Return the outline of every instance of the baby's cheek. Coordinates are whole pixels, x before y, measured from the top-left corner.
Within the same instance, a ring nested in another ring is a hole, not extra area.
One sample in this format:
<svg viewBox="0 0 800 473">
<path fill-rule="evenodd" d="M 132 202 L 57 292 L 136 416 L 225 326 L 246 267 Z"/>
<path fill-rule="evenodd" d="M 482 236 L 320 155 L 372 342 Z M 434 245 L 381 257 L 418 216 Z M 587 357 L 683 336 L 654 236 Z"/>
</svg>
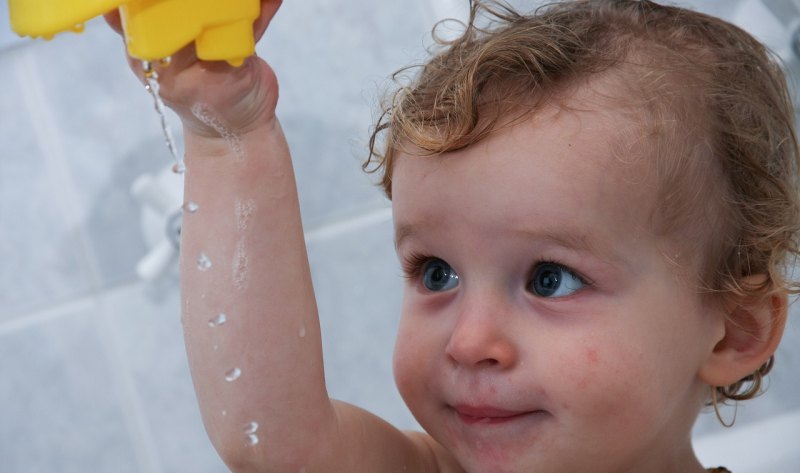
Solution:
<svg viewBox="0 0 800 473">
<path fill-rule="evenodd" d="M 586 348 L 583 353 L 583 358 L 582 360 L 583 368 L 577 377 L 576 382 L 576 388 L 580 391 L 584 391 L 596 382 L 600 363 L 600 356 L 597 348 Z"/>
<path fill-rule="evenodd" d="M 634 407 L 636 394 L 642 387 L 636 380 L 640 377 L 633 374 L 639 371 L 636 356 L 620 348 L 610 346 L 586 345 L 573 354 L 570 370 L 572 374 L 568 378 L 571 382 L 571 388 L 575 394 L 576 408 L 587 410 L 592 416 L 615 412 L 617 416 L 622 406 L 627 413 Z"/>
<path fill-rule="evenodd" d="M 398 340 L 396 344 L 393 359 L 393 372 L 396 385 L 401 395 L 405 398 L 407 394 L 411 395 L 410 391 L 414 388 L 414 361 L 409 355 L 407 348 L 401 340 Z"/>
</svg>

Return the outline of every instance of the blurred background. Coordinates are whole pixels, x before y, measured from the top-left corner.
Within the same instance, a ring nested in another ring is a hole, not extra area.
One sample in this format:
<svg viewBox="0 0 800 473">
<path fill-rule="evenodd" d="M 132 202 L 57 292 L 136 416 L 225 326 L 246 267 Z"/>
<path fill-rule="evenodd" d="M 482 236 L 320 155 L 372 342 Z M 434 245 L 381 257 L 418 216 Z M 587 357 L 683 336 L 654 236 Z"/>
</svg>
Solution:
<svg viewBox="0 0 800 473">
<path fill-rule="evenodd" d="M 177 264 L 166 230 L 180 203 L 180 179 L 166 171 L 172 165 L 151 98 L 126 67 L 122 41 L 99 20 L 90 21 L 82 34 L 64 33 L 49 41 L 16 38 L 8 24 L 7 0 L 0 7 L 0 71 L 6 73 L 0 88 L 0 430 L 0 472 L 210 473 L 227 471 L 211 447 L 201 423 L 187 367 L 180 326 Z M 292 148 L 323 332 L 326 374 L 331 395 L 373 411 L 402 428 L 417 428 L 396 391 L 391 374 L 391 349 L 399 314 L 401 273 L 393 253 L 390 205 L 360 167 L 381 94 L 392 71 L 423 59 L 431 26 L 442 17 L 464 17 L 467 0 L 346 1 L 286 0 L 257 52 L 270 61 L 282 85 L 278 112 Z M 709 465 L 724 464 L 737 473 L 800 470 L 800 313 L 795 305 L 767 395 L 740 407 L 735 428 L 721 429 L 712 413 L 703 413 L 696 429 L 698 453 Z M 675 2 L 731 20 L 750 30 L 782 56 L 796 81 L 795 29 L 800 23 L 800 10 L 793 0 L 696 0 Z M 180 140 L 179 121 L 169 114 L 175 136 Z M 513 2 L 531 9 L 540 2 Z"/>
</svg>

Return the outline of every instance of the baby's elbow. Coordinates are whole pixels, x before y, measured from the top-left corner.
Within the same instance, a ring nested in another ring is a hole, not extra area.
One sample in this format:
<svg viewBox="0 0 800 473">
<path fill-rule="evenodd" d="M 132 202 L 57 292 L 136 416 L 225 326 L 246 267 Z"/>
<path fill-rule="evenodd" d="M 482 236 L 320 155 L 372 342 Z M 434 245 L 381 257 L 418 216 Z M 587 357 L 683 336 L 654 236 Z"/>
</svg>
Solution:
<svg viewBox="0 0 800 473">
<path fill-rule="evenodd" d="M 261 445 L 253 446 L 231 442 L 224 442 L 214 445 L 219 455 L 229 470 L 233 473 L 313 473 L 307 468 L 308 456 L 300 455 L 295 452 L 291 452 L 279 445 L 273 445 L 271 449 Z"/>
</svg>

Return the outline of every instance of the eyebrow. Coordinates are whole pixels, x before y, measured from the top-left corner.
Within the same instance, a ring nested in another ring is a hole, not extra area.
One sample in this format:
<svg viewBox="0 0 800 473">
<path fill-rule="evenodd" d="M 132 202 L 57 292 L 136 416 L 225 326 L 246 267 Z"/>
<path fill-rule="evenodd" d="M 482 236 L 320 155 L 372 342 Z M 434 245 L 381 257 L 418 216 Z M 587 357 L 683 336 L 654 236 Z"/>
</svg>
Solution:
<svg viewBox="0 0 800 473">
<path fill-rule="evenodd" d="M 610 246 L 599 244 L 596 238 L 592 238 L 590 234 L 575 228 L 568 228 L 564 229 L 556 230 L 549 229 L 538 231 L 523 229 L 513 231 L 531 240 L 546 241 L 577 252 L 592 254 L 608 261 L 617 259 L 617 254 Z M 409 238 L 413 238 L 417 231 L 417 226 L 408 223 L 398 224 L 395 233 L 395 249 L 399 248 L 402 242 Z"/>
<path fill-rule="evenodd" d="M 415 231 L 415 227 L 410 224 L 400 224 L 396 227 L 395 234 L 395 240 L 394 238 L 395 249 L 399 248 L 399 247 L 403 240 L 410 237 L 414 235 Z"/>
<path fill-rule="evenodd" d="M 520 232 L 533 239 L 547 241 L 571 250 L 579 252 L 592 254 L 609 261 L 617 259 L 615 251 L 610 246 L 601 244 L 589 234 L 574 228 L 560 231 L 552 231 L 534 232 L 523 230 Z"/>
</svg>

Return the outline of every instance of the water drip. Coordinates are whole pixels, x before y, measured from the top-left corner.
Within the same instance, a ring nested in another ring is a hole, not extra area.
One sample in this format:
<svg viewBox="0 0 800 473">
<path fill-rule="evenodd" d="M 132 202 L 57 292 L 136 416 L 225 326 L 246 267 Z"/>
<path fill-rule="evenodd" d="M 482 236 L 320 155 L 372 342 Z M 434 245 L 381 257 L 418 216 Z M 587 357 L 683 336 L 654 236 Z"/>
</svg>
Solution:
<svg viewBox="0 0 800 473">
<path fill-rule="evenodd" d="M 158 80 L 159 76 L 152 63 L 148 61 L 143 61 L 142 65 L 145 82 L 145 87 L 152 97 L 154 101 L 154 106 L 159 116 L 162 130 L 165 140 L 166 145 L 176 162 L 172 169 L 175 173 L 180 174 L 185 171 L 185 166 L 177 151 L 177 147 L 170 127 L 167 121 L 166 108 L 164 103 L 160 95 L 160 86 Z"/>
<path fill-rule="evenodd" d="M 226 314 L 222 313 L 220 313 L 215 317 L 209 320 L 208 325 L 213 328 L 213 327 L 217 327 L 222 325 L 226 323 L 227 322 L 227 318 Z"/>
<path fill-rule="evenodd" d="M 245 426 L 244 431 L 247 434 L 251 434 L 255 433 L 258 429 L 259 426 L 257 422 L 253 421 L 251 421 Z"/>
<path fill-rule="evenodd" d="M 242 373 L 241 369 L 237 367 L 234 368 L 225 373 L 225 380 L 229 382 L 232 382 L 240 378 L 240 377 Z"/>
<path fill-rule="evenodd" d="M 201 253 L 197 260 L 197 266 L 200 271 L 206 271 L 210 269 L 212 265 L 211 261 L 205 253 Z"/>
<path fill-rule="evenodd" d="M 191 201 L 187 201 L 183 206 L 184 213 L 185 212 L 190 213 L 194 213 L 198 211 L 200 206 L 196 203 Z"/>
<path fill-rule="evenodd" d="M 246 438 L 246 444 L 249 446 L 253 446 L 259 443 L 259 437 L 255 434 L 259 427 L 257 422 L 251 421 L 245 426 L 244 431 Z"/>
</svg>

